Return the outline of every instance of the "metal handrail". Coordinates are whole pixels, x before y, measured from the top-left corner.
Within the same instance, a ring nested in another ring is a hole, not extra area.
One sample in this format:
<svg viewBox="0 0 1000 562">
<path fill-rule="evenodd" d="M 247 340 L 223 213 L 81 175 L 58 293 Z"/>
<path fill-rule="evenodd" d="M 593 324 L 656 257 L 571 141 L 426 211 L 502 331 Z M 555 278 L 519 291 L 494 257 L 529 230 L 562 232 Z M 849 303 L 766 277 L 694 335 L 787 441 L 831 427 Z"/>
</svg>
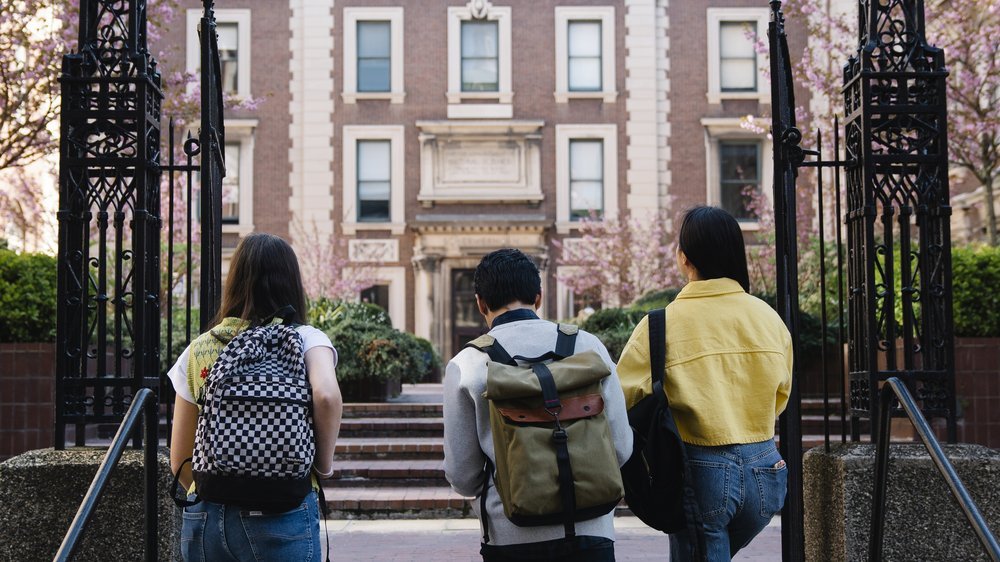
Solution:
<svg viewBox="0 0 1000 562">
<path fill-rule="evenodd" d="M 938 441 L 905 384 L 898 377 L 890 377 L 880 390 L 880 401 L 876 458 L 876 468 L 869 550 L 869 561 L 881 560 L 884 535 L 884 519 L 887 488 L 891 413 L 893 398 L 897 399 L 913 425 L 936 467 L 948 484 L 949 488 L 976 534 L 986 552 L 994 562 L 1000 562 L 1000 546 L 952 465 L 945 455 Z"/>
<path fill-rule="evenodd" d="M 144 498 L 145 518 L 145 561 L 156 561 L 158 556 L 157 509 L 157 454 L 158 440 L 157 435 L 158 423 L 156 394 L 150 388 L 142 388 L 136 394 L 71 524 L 54 559 L 59 562 L 68 561 L 74 554 L 97 505 L 110 479 L 110 475 L 120 460 L 127 446 L 127 442 L 142 414 L 145 413 L 145 438 L 143 442 L 144 454 L 145 492 Z"/>
</svg>

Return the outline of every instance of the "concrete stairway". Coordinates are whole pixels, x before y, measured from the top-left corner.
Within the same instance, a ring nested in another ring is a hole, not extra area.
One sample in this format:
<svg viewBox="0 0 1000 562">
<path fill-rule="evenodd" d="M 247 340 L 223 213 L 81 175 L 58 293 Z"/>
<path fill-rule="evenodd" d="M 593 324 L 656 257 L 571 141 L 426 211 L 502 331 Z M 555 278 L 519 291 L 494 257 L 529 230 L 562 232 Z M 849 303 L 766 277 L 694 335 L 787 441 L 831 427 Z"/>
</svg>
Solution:
<svg viewBox="0 0 1000 562">
<path fill-rule="evenodd" d="M 393 402 L 373 404 L 369 403 L 347 404 L 336 451 L 335 470 L 333 477 L 323 483 L 331 518 L 345 519 L 424 518 L 472 517 L 469 501 L 451 490 L 444 477 L 442 401 L 441 384 L 404 385 L 403 394 Z M 824 438 L 823 412 L 824 404 L 822 398 L 804 398 L 802 404 L 803 427 L 803 451 L 822 445 Z M 840 442 L 839 406 L 831 400 L 830 409 L 831 442 Z M 624 505 L 618 509 L 619 514 L 628 513 Z"/>
<path fill-rule="evenodd" d="M 332 478 L 324 482 L 324 490 L 332 518 L 346 519 L 419 518 L 452 518 L 470 516 L 469 501 L 451 490 L 444 477 L 441 384 L 404 385 L 403 394 L 394 402 L 375 404 L 347 404 L 336 450 L 335 472 Z"/>
</svg>

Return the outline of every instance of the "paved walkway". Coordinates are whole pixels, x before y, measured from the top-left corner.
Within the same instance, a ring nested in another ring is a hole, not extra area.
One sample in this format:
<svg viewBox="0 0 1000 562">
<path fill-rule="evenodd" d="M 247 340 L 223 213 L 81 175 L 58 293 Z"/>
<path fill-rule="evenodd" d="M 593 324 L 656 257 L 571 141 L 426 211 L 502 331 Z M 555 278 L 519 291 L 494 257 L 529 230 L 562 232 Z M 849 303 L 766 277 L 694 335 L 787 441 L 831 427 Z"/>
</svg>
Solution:
<svg viewBox="0 0 1000 562">
<path fill-rule="evenodd" d="M 448 562 L 482 561 L 478 553 L 480 536 L 478 522 L 473 519 L 440 519 L 433 520 L 331 520 L 326 522 L 331 543 L 330 556 L 335 561 L 422 562 L 429 560 L 444 560 Z M 615 519 L 616 533 L 616 557 L 617 561 L 667 560 L 667 540 L 665 536 L 647 527 L 634 517 L 619 517 Z M 749 546 L 739 553 L 734 560 L 745 562 L 773 562 L 781 559 L 780 532 L 780 519 L 776 518 Z"/>
</svg>

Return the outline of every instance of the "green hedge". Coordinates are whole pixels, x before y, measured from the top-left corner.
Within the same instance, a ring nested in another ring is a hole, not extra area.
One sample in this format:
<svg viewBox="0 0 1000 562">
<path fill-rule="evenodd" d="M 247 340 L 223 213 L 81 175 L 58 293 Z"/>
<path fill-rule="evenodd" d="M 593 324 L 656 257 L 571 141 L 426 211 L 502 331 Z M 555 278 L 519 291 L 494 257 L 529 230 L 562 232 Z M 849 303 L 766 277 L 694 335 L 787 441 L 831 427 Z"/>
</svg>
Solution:
<svg viewBox="0 0 1000 562">
<path fill-rule="evenodd" d="M 441 366 L 441 361 L 430 342 L 406 332 L 394 329 L 389 316 L 382 308 L 369 303 L 341 302 L 329 299 L 320 299 L 310 304 L 309 323 L 327 333 L 339 353 L 339 363 L 337 367 L 338 380 L 342 381 L 372 378 L 383 380 L 399 379 L 403 382 L 416 383 L 437 372 Z"/>
<path fill-rule="evenodd" d="M 31 342 L 55 342 L 56 330 L 57 276 L 57 263 L 55 257 L 38 254 L 18 254 L 10 250 L 0 249 L 0 343 Z"/>
<path fill-rule="evenodd" d="M 1000 337 L 1000 258 L 1000 247 L 957 247 L 952 250 L 953 306 L 955 337 Z"/>
</svg>

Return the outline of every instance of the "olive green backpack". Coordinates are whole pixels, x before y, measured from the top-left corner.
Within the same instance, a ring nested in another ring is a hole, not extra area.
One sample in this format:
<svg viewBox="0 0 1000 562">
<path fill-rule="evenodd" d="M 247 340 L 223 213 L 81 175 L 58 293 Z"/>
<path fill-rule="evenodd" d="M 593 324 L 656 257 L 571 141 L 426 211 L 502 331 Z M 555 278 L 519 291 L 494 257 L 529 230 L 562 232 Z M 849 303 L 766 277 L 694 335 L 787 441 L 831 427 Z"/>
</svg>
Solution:
<svg viewBox="0 0 1000 562">
<path fill-rule="evenodd" d="M 481 495 L 481 510 L 485 543 L 489 542 L 485 500 L 489 479 L 493 479 L 508 519 L 518 526 L 564 525 L 567 537 L 575 536 L 575 522 L 592 519 L 612 511 L 625 494 L 618 463 L 604 406 L 601 383 L 610 373 L 610 369 L 598 353 L 592 350 L 574 354 L 577 330 L 575 326 L 559 324 L 556 349 L 537 358 L 513 357 L 491 336 L 484 335 L 466 345 L 489 354 L 486 397 L 489 401 L 491 426 L 496 462 L 495 468 L 488 462 L 488 476 Z"/>
</svg>

